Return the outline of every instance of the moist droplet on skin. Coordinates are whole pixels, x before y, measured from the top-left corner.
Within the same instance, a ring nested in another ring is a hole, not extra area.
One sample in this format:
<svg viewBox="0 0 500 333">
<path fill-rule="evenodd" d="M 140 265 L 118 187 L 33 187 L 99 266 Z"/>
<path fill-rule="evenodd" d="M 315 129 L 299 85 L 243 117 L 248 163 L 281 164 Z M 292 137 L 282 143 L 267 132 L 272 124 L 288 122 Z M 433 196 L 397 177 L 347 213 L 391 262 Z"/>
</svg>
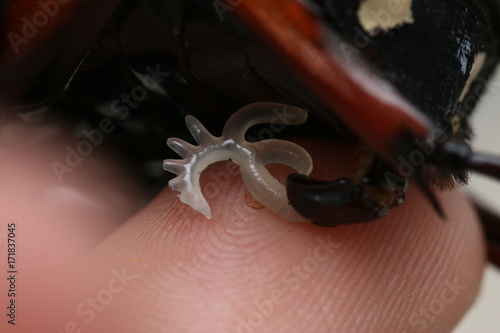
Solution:
<svg viewBox="0 0 500 333">
<path fill-rule="evenodd" d="M 249 208 L 257 210 L 261 210 L 261 209 L 265 208 L 265 206 L 254 199 L 250 192 L 247 192 L 245 196 L 245 203 Z"/>
</svg>

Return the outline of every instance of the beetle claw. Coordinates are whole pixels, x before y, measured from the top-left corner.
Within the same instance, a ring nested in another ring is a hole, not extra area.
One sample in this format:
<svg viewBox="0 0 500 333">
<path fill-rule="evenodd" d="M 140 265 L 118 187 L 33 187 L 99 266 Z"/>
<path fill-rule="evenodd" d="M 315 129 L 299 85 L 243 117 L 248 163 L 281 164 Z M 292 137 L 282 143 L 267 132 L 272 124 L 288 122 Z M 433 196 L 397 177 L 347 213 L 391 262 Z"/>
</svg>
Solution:
<svg viewBox="0 0 500 333">
<path fill-rule="evenodd" d="M 300 174 L 291 174 L 287 180 L 287 192 L 290 203 L 299 214 L 314 221 L 315 225 L 330 227 L 345 224 L 362 223 L 372 221 L 388 214 L 392 208 L 398 206 L 403 202 L 406 190 L 407 181 L 400 184 L 396 188 L 384 187 L 377 183 L 380 179 L 365 178 L 361 184 L 357 184 L 346 178 L 331 182 L 318 181 Z"/>
</svg>

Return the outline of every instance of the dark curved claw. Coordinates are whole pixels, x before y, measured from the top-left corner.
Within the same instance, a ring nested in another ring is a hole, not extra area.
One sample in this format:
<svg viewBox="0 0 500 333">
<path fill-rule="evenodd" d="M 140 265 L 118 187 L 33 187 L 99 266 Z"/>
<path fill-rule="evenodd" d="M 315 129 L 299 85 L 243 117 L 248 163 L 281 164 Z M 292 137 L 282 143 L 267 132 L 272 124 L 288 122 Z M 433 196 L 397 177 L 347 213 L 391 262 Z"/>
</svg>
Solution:
<svg viewBox="0 0 500 333">
<path fill-rule="evenodd" d="M 318 181 L 301 174 L 290 174 L 287 180 L 287 193 L 290 203 L 299 214 L 314 221 L 314 224 L 325 227 L 331 227 L 344 224 L 362 223 L 371 221 L 388 214 L 391 208 L 397 206 L 403 202 L 407 184 L 406 180 L 393 189 L 380 185 L 380 179 L 365 178 L 361 184 L 354 184 L 351 180 L 346 178 L 331 182 Z"/>
</svg>

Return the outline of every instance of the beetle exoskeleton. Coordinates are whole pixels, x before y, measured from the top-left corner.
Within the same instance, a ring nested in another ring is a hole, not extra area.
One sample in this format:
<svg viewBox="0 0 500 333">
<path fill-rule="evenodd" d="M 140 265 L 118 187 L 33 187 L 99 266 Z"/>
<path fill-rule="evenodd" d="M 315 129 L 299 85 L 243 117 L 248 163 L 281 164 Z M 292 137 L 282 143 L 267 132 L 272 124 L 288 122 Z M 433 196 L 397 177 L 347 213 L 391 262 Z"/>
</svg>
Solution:
<svg viewBox="0 0 500 333">
<path fill-rule="evenodd" d="M 377 218 L 403 201 L 407 178 L 413 180 L 425 191 L 438 211 L 440 206 L 432 197 L 432 187 L 447 188 L 466 182 L 468 170 L 475 170 L 499 178 L 500 161 L 490 156 L 473 153 L 468 145 L 471 134 L 468 119 L 500 56 L 499 2 L 491 0 L 456 1 L 406 0 L 397 3 L 371 0 L 274 0 L 218 0 L 214 1 L 192 0 L 164 1 L 155 0 L 107 1 L 105 5 L 94 0 L 53 1 L 51 6 L 17 0 L 7 0 L 0 7 L 3 20 L 0 37 L 0 108 L 26 120 L 36 121 L 51 114 L 45 111 L 49 106 L 85 123 L 95 124 L 109 118 L 118 128 L 108 137 L 124 148 L 141 173 L 157 184 L 165 176 L 161 172 L 164 139 L 173 136 L 188 140 L 189 132 L 181 130 L 186 115 L 192 115 L 211 128 L 220 129 L 233 112 L 246 105 L 257 102 L 272 102 L 298 106 L 311 111 L 308 123 L 293 133 L 300 135 L 320 135 L 358 141 L 368 147 L 366 162 L 351 178 L 323 183 L 298 175 L 291 176 L 287 186 L 290 201 L 298 212 L 324 226 L 367 221 Z M 328 200 L 335 193 L 345 194 L 345 201 Z M 401 163 L 411 164 L 412 171 L 407 173 Z"/>
</svg>

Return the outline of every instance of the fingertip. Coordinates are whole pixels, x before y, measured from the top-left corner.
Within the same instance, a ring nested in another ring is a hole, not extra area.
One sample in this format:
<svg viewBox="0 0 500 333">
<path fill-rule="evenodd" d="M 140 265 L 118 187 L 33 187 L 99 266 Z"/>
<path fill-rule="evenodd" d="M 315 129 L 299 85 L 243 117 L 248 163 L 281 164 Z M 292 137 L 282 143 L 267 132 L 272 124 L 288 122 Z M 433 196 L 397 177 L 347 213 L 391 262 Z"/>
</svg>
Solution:
<svg viewBox="0 0 500 333">
<path fill-rule="evenodd" d="M 458 192 L 438 194 L 448 218 L 444 222 L 420 192 L 411 186 L 404 204 L 387 217 L 367 224 L 325 229 L 306 223 L 291 223 L 282 220 L 251 199 L 240 177 L 234 173 L 228 174 L 227 164 L 221 163 L 208 168 L 202 176 L 202 187 L 213 213 L 211 221 L 178 201 L 177 194 L 167 189 L 137 215 L 103 243 L 94 254 L 107 270 L 134 257 L 140 262 L 140 279 L 132 283 L 111 307 L 126 320 L 115 324 L 151 327 L 161 326 L 171 331 L 188 326 L 191 332 L 253 330 L 261 332 L 284 331 L 312 331 L 441 332 L 451 331 L 474 300 L 480 281 L 485 260 L 482 236 L 474 212 L 465 198 Z M 320 148 L 329 143 L 306 140 L 304 144 L 314 158 L 320 176 L 331 180 L 347 175 L 354 159 L 352 146 L 337 145 L 331 147 L 332 156 L 325 156 Z M 141 309 L 148 309 L 148 318 L 133 315 Z"/>
</svg>

